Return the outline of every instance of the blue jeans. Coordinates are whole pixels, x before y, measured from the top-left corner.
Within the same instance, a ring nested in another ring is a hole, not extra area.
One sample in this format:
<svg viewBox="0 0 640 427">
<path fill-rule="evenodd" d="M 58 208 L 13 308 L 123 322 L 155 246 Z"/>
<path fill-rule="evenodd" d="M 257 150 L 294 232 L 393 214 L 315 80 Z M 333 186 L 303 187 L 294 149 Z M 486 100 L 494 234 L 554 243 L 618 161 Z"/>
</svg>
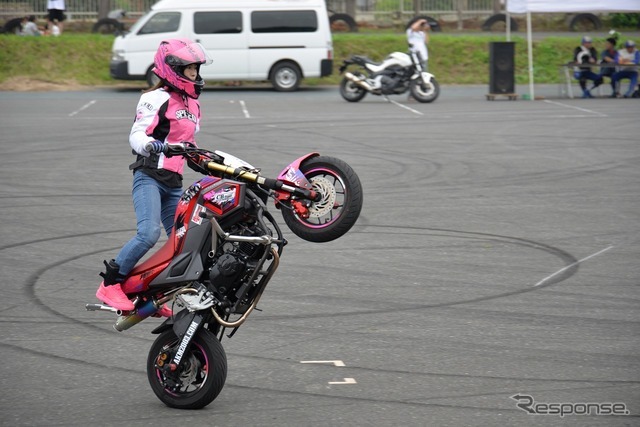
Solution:
<svg viewBox="0 0 640 427">
<path fill-rule="evenodd" d="M 587 90 L 586 89 L 586 83 L 588 79 L 594 81 L 594 88 L 602 84 L 603 80 L 600 75 L 588 70 L 584 70 L 582 71 L 578 71 L 574 72 L 574 77 L 579 80 L 580 86 L 583 91 Z"/>
<path fill-rule="evenodd" d="M 630 96 L 632 95 L 638 83 L 638 72 L 633 70 L 622 70 L 615 73 L 612 77 L 612 85 L 613 85 L 622 79 L 629 79 L 630 83 L 629 88 L 625 95 Z"/>
<path fill-rule="evenodd" d="M 138 170 L 134 172 L 132 193 L 137 222 L 137 235 L 125 244 L 118 254 L 115 260 L 120 267 L 120 273 L 126 275 L 133 269 L 138 261 L 153 247 L 160 237 L 161 231 L 160 223 L 162 223 L 168 237 L 173 227 L 175 211 L 182 192 L 182 188 L 170 188 L 160 183 L 153 178 Z"/>
</svg>

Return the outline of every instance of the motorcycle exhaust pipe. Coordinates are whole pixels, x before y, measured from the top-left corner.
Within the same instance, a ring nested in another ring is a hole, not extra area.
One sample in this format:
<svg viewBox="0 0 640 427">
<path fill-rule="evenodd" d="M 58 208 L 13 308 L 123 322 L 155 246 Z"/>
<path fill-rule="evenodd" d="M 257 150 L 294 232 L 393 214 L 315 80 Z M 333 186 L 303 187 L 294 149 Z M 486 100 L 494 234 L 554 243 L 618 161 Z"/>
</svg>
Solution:
<svg viewBox="0 0 640 427">
<path fill-rule="evenodd" d="M 85 307 L 87 311 L 105 311 L 114 313 L 118 315 L 122 315 L 122 311 L 112 307 L 99 304 L 86 304 Z"/>
<path fill-rule="evenodd" d="M 344 75 L 347 79 L 361 87 L 366 90 L 370 92 L 374 90 L 372 86 L 368 83 L 366 81 L 364 78 L 358 77 L 353 74 L 350 72 L 346 72 Z"/>
<path fill-rule="evenodd" d="M 150 300 L 143 302 L 141 306 L 137 308 L 134 312 L 123 317 L 121 311 L 116 322 L 113 326 L 115 330 L 120 332 L 128 329 L 145 319 L 154 314 L 159 310 L 160 306 L 154 299 L 150 299 Z"/>
</svg>

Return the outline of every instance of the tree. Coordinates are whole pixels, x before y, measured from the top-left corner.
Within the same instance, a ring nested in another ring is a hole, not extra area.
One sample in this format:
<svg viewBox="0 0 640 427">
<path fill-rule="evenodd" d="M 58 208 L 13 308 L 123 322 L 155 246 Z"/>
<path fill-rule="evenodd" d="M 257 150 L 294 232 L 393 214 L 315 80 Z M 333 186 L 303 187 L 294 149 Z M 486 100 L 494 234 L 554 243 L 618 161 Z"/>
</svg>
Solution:
<svg viewBox="0 0 640 427">
<path fill-rule="evenodd" d="M 107 18 L 107 16 L 110 10 L 112 10 L 112 1 L 110 0 L 99 0 L 98 7 L 98 20 L 105 18 Z"/>
</svg>

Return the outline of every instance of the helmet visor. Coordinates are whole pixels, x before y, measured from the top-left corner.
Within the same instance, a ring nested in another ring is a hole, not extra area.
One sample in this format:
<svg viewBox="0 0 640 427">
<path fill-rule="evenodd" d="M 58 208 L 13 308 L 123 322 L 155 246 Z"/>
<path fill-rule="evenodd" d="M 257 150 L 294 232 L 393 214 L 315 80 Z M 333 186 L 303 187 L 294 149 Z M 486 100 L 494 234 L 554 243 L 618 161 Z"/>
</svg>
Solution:
<svg viewBox="0 0 640 427">
<path fill-rule="evenodd" d="M 202 45 L 199 43 L 191 43 L 166 56 L 165 62 L 171 66 L 185 66 L 191 64 L 201 64 L 208 65 L 213 62 Z"/>
</svg>

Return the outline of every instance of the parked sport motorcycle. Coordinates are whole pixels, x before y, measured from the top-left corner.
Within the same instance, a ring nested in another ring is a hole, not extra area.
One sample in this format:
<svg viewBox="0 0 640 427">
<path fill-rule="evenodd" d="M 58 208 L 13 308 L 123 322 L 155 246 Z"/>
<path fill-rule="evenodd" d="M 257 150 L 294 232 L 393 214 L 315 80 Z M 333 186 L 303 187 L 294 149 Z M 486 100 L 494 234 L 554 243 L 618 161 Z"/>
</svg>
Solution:
<svg viewBox="0 0 640 427">
<path fill-rule="evenodd" d="M 383 96 L 397 94 L 402 94 L 409 90 L 412 96 L 418 101 L 424 103 L 433 102 L 439 96 L 440 90 L 439 85 L 433 74 L 424 71 L 417 53 L 411 53 L 393 52 L 380 63 L 375 62 L 363 56 L 355 55 L 345 60 L 339 70 L 345 75 L 340 84 L 340 92 L 343 98 L 350 102 L 357 102 L 364 98 L 367 93 Z M 356 72 L 345 72 L 350 65 L 355 65 L 360 67 Z"/>
<path fill-rule="evenodd" d="M 257 305 L 268 283 L 275 272 L 287 241 L 266 205 L 269 198 L 273 199 L 289 229 L 302 239 L 313 242 L 327 242 L 341 237 L 356 223 L 362 206 L 363 192 L 358 176 L 348 164 L 336 158 L 310 153 L 297 159 L 281 172 L 277 179 L 262 176 L 259 169 L 227 153 L 201 149 L 187 143 L 171 145 L 166 156 L 181 155 L 199 164 L 206 175 L 183 192 L 176 211 L 174 227 L 168 240 L 161 248 L 133 269 L 120 286 L 134 303 L 135 309 L 129 313 L 101 304 L 86 304 L 86 310 L 114 312 L 118 316 L 113 328 L 123 331 L 154 315 L 163 304 L 170 304 L 174 314 L 151 332 L 159 335 L 148 352 L 147 367 L 148 380 L 156 396 L 169 407 L 188 409 L 202 408 L 214 400 L 223 388 L 227 372 L 227 360 L 221 342 L 226 330 L 233 336 Z"/>
</svg>

